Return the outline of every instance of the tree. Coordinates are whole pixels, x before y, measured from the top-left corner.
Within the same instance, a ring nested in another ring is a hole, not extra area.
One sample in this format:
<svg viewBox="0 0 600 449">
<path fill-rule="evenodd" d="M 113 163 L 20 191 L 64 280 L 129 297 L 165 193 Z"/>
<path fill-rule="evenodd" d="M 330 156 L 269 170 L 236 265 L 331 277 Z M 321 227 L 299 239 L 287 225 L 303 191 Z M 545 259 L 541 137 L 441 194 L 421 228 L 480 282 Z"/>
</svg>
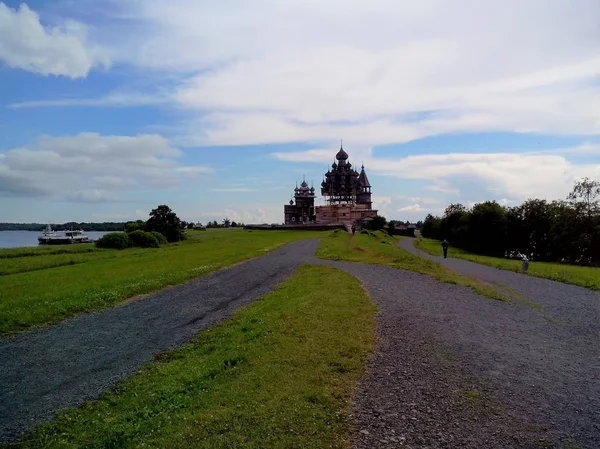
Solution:
<svg viewBox="0 0 600 449">
<path fill-rule="evenodd" d="M 125 224 L 125 232 L 130 233 L 139 230 L 145 231 L 146 229 L 146 224 L 147 223 L 142 220 L 138 220 L 134 221 L 130 221 Z"/>
<path fill-rule="evenodd" d="M 231 222 L 231 227 L 238 227 L 238 223 L 234 221 Z"/>
<path fill-rule="evenodd" d="M 494 201 L 487 201 L 475 205 L 469 214 L 468 223 L 468 238 L 466 241 L 466 249 L 472 252 L 491 256 L 504 257 L 506 250 L 506 235 L 507 223 L 506 210 Z"/>
<path fill-rule="evenodd" d="M 447 206 L 444 212 L 444 216 L 448 216 L 456 212 L 464 212 L 468 209 L 465 206 L 459 203 L 452 203 L 448 206 Z"/>
<path fill-rule="evenodd" d="M 451 204 L 445 209 L 444 216 L 440 222 L 440 229 L 441 237 L 448 240 L 453 245 L 459 247 L 464 247 L 466 241 L 466 237 L 469 217 L 469 212 L 463 204 Z"/>
<path fill-rule="evenodd" d="M 387 230 L 388 234 L 392 236 L 393 235 L 395 234 L 395 225 L 393 221 L 389 221 L 388 224 Z"/>
<path fill-rule="evenodd" d="M 592 180 L 586 177 L 581 180 L 576 182 L 572 191 L 568 196 L 568 199 L 574 203 L 582 203 L 583 207 L 589 218 L 600 209 L 600 182 Z"/>
<path fill-rule="evenodd" d="M 187 222 L 187 229 L 193 229 L 194 225 L 194 223 L 193 222 L 189 222 L 188 224 Z"/>
<path fill-rule="evenodd" d="M 386 224 L 387 221 L 385 217 L 377 215 L 377 216 L 373 217 L 373 219 L 371 222 L 370 226 L 372 230 L 380 230 L 384 228 Z"/>
<path fill-rule="evenodd" d="M 160 205 L 149 213 L 150 217 L 146 223 L 147 230 L 159 232 L 165 236 L 169 242 L 176 242 L 185 239 L 185 235 L 181 229 L 181 221 L 173 211 L 166 205 Z"/>
<path fill-rule="evenodd" d="M 431 214 L 428 214 L 422 226 L 422 233 L 423 237 L 428 238 L 442 240 L 441 233 L 441 220 L 439 217 L 435 217 Z"/>
<path fill-rule="evenodd" d="M 568 196 L 574 211 L 574 219 L 571 224 L 572 234 L 577 235 L 572 244 L 573 247 L 578 249 L 578 258 L 577 263 L 587 265 L 600 264 L 600 182 L 591 180 L 587 177 L 575 183 L 573 190 Z"/>
</svg>

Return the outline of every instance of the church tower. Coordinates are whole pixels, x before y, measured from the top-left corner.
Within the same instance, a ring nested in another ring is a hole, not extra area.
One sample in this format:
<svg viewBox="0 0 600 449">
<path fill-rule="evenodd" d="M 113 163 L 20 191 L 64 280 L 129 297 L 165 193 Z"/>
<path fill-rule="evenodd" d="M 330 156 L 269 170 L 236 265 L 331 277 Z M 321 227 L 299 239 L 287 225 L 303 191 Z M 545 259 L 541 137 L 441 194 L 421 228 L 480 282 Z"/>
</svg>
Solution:
<svg viewBox="0 0 600 449">
<path fill-rule="evenodd" d="M 341 146 L 336 156 L 336 160 L 332 165 L 330 170 L 325 174 L 325 178 L 321 184 L 321 193 L 326 199 L 328 205 L 339 204 L 354 204 L 359 191 L 359 174 L 352 168 L 352 164 L 348 160 L 348 155 Z"/>
<path fill-rule="evenodd" d="M 364 165 L 361 165 L 361 171 L 359 177 L 359 192 L 357 195 L 357 201 L 356 199 L 357 204 L 364 204 L 368 205 L 368 209 L 372 209 L 371 190 L 371 186 L 369 182 L 368 178 L 364 169 Z"/>
</svg>

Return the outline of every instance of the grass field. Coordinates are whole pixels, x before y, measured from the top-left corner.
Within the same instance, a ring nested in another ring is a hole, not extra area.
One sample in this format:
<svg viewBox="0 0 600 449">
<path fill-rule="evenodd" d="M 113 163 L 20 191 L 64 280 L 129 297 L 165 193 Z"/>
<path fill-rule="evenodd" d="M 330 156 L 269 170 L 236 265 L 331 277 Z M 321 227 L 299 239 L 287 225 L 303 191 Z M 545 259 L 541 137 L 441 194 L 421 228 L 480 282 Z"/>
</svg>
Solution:
<svg viewBox="0 0 600 449">
<path fill-rule="evenodd" d="M 90 245 L 80 245 L 60 247 L 30 248 L 0 250 L 0 336 L 27 329 L 32 326 L 55 322 L 80 312 L 95 310 L 110 306 L 130 297 L 151 292 L 170 285 L 175 285 L 235 263 L 260 255 L 286 243 L 300 239 L 325 235 L 317 232 L 268 231 L 264 232 L 235 229 L 190 232 L 188 240 L 175 244 L 165 245 L 157 249 L 146 249 L 134 248 L 121 251 L 97 249 Z"/>
<path fill-rule="evenodd" d="M 160 357 L 159 362 L 146 365 L 140 372 L 122 383 L 113 391 L 103 394 L 99 400 L 65 413 L 51 423 L 34 429 L 21 442 L 5 447 L 34 448 L 108 448 L 253 448 L 347 448 L 349 398 L 363 370 L 366 357 L 374 345 L 375 309 L 355 278 L 333 268 L 304 266 L 289 279 L 264 298 L 237 313 L 227 322 L 213 329 L 200 333 L 193 343 Z"/>
<path fill-rule="evenodd" d="M 466 277 L 458 274 L 433 262 L 414 255 L 402 249 L 397 246 L 398 238 L 394 238 L 383 232 L 357 232 L 354 237 L 345 232 L 335 231 L 327 238 L 322 240 L 316 256 L 325 259 L 342 260 L 385 265 L 400 269 L 416 272 L 431 276 L 443 282 L 469 287 L 477 293 L 490 298 L 501 300 L 507 300 L 508 298 L 495 289 L 473 278 Z"/>
<path fill-rule="evenodd" d="M 549 279 L 561 282 L 580 286 L 600 291 L 600 268 L 586 267 L 555 263 L 551 263 L 530 261 L 527 273 L 532 276 Z M 454 248 L 449 248 L 448 256 L 467 260 L 501 269 L 522 273 L 521 267 L 522 261 L 478 255 L 470 253 L 459 248 Z M 415 239 L 415 246 L 431 255 L 442 256 L 442 251 L 441 244 L 438 240 L 427 239 L 423 238 L 421 242 Z"/>
</svg>

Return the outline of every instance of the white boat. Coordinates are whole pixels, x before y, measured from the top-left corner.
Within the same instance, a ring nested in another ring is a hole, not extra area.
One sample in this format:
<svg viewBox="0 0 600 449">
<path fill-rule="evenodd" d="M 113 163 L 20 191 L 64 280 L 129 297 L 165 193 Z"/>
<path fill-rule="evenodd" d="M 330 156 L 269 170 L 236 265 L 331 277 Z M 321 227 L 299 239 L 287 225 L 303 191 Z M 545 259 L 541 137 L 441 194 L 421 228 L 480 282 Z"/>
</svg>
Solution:
<svg viewBox="0 0 600 449">
<path fill-rule="evenodd" d="M 76 230 L 56 231 L 51 229 L 49 224 L 38 238 L 39 244 L 47 244 L 51 245 L 54 244 L 58 245 L 80 243 L 90 243 L 89 237 L 84 234 L 83 230 Z"/>
</svg>

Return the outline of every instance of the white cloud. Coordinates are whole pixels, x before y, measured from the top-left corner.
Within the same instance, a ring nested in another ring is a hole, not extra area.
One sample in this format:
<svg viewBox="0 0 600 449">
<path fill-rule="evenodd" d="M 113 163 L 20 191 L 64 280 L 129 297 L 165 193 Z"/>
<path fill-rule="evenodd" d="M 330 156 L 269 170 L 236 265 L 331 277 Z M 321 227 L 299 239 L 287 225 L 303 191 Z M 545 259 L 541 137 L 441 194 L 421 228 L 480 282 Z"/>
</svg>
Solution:
<svg viewBox="0 0 600 449">
<path fill-rule="evenodd" d="M 140 2 L 138 14 L 155 24 L 152 37 L 146 36 L 137 63 L 151 67 L 172 70 L 200 71 L 179 87 L 174 100 L 191 111 L 203 114 L 189 126 L 197 144 L 240 144 L 300 141 L 329 141 L 336 135 L 363 146 L 406 141 L 434 134 L 453 132 L 503 131 L 572 134 L 600 134 L 600 119 L 595 105 L 600 102 L 600 89 L 596 80 L 600 72 L 600 32 L 597 26 L 600 4 L 593 0 L 553 2 L 550 8 L 544 1 L 490 1 L 480 4 L 426 0 L 418 3 L 387 0 L 366 3 L 355 1 L 303 2 L 205 3 L 177 0 L 168 2 L 154 1 Z"/>
<path fill-rule="evenodd" d="M 92 68 L 98 65 L 110 65 L 110 59 L 107 53 L 97 46 L 88 43 L 86 38 L 87 30 L 83 24 L 73 21 L 66 21 L 60 25 L 44 27 L 40 22 L 40 17 L 24 3 L 17 9 L 12 9 L 0 1 L 0 61 L 4 61 L 9 67 L 22 69 L 44 75 L 62 75 L 72 78 L 85 77 Z"/>
<path fill-rule="evenodd" d="M 103 190 L 93 189 L 94 190 L 81 191 L 77 191 L 67 194 L 66 198 L 68 201 L 75 202 L 93 203 L 100 202 L 112 202 L 117 201 L 117 198 L 107 191 Z"/>
<path fill-rule="evenodd" d="M 440 201 L 439 198 L 424 197 L 420 197 L 404 195 L 395 195 L 394 198 L 400 200 L 404 200 L 408 201 L 412 203 L 426 204 L 433 205 L 439 205 Z"/>
<path fill-rule="evenodd" d="M 281 223 L 283 218 L 283 205 L 279 205 L 259 203 L 250 203 L 246 204 L 231 204 L 219 210 L 205 211 L 200 205 L 196 211 L 191 210 L 183 211 L 181 217 L 187 217 L 188 220 L 206 222 L 216 220 L 220 222 L 225 218 L 229 218 L 230 220 L 246 224 L 269 223 Z"/>
<path fill-rule="evenodd" d="M 209 166 L 183 166 L 178 163 L 176 158 L 182 154 L 160 135 L 114 136 L 103 136 L 93 133 L 83 133 L 75 136 L 59 137 L 42 136 L 34 147 L 9 150 L 0 161 L 0 194 L 15 196 L 49 196 L 76 202 L 107 202 L 121 200 L 140 189 L 161 188 L 179 185 L 185 180 L 213 172 Z"/>
<path fill-rule="evenodd" d="M 251 192 L 255 191 L 255 189 L 245 188 L 214 188 L 209 190 L 216 192 Z"/>
<path fill-rule="evenodd" d="M 597 164 L 571 162 L 567 156 L 580 154 L 591 155 L 600 154 L 600 148 L 592 144 L 585 144 L 571 148 L 521 153 L 462 153 L 414 155 L 401 158 L 379 157 L 371 149 L 358 152 L 364 161 L 371 183 L 376 186 L 379 179 L 383 176 L 425 182 L 424 189 L 440 195 L 435 197 L 412 195 L 395 195 L 391 198 L 392 206 L 387 208 L 391 197 L 382 196 L 382 206 L 390 213 L 394 211 L 432 211 L 443 209 L 447 203 L 460 201 L 494 199 L 510 204 L 531 198 L 564 199 L 571 190 L 575 181 L 586 176 L 593 178 L 600 172 Z M 321 151 L 309 150 L 304 152 L 274 153 L 273 156 L 278 160 L 294 162 L 299 161 L 321 163 L 325 162 L 325 155 Z M 350 157 L 355 153 L 348 150 Z"/>
<path fill-rule="evenodd" d="M 572 187 L 574 181 L 584 176 L 593 176 L 595 166 L 588 164 L 576 164 L 559 155 L 523 154 L 505 153 L 469 154 L 452 153 L 443 155 L 438 154 L 430 155 L 410 156 L 399 160 L 381 159 L 376 158 L 370 161 L 368 166 L 373 173 L 385 174 L 404 179 L 412 179 L 428 181 L 435 180 L 432 188 L 437 188 L 440 181 L 452 188 L 447 190 L 459 190 L 461 198 L 494 194 L 495 198 L 503 198 L 511 200 L 522 200 L 532 197 L 552 199 L 564 199 Z M 474 193 L 473 188 L 477 189 Z"/>
<path fill-rule="evenodd" d="M 170 79 L 161 99 L 140 93 L 123 97 L 115 93 L 99 99 L 60 99 L 16 103 L 13 107 L 64 105 L 130 105 L 172 101 L 190 112 L 183 138 L 189 145 L 231 145 L 307 141 L 328 144 L 339 136 L 361 147 L 401 142 L 443 133 L 497 131 L 563 134 L 600 134 L 600 87 L 597 80 L 600 75 L 600 4 L 595 0 L 555 0 L 549 5 L 545 0 L 491 0 L 483 2 L 430 0 L 319 1 L 314 0 L 277 2 L 272 0 L 207 2 L 188 0 L 136 0 L 110 3 L 120 9 L 119 24 L 106 29 L 102 42 L 112 42 L 112 52 L 117 60 Z"/>
<path fill-rule="evenodd" d="M 95 98 L 69 98 L 49 100 L 40 100 L 19 102 L 8 105 L 8 109 L 20 109 L 50 107 L 124 107 L 145 106 L 165 104 L 172 101 L 170 97 L 159 94 L 129 93 L 112 93 L 103 97 Z"/>
<path fill-rule="evenodd" d="M 423 209 L 420 205 L 415 203 L 411 205 L 402 207 L 396 210 L 399 212 L 405 212 L 409 211 L 414 212 L 421 212 L 424 210 Z"/>
</svg>

